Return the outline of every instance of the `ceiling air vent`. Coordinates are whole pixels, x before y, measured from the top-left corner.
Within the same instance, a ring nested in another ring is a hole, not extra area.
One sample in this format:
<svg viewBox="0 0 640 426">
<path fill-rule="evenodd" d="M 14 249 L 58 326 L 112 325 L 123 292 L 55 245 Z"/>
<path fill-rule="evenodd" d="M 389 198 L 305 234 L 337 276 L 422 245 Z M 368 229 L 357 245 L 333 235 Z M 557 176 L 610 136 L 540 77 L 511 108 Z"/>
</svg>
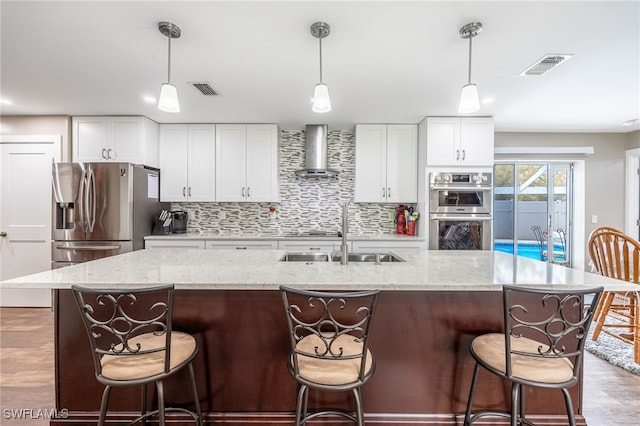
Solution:
<svg viewBox="0 0 640 426">
<path fill-rule="evenodd" d="M 221 94 L 212 87 L 210 85 L 208 82 L 191 82 L 188 84 L 190 84 L 201 93 L 206 96 L 221 96 Z"/>
<path fill-rule="evenodd" d="M 567 60 L 574 55 L 568 54 L 548 54 L 543 57 L 537 61 L 520 74 L 522 76 L 539 76 L 544 74 Z"/>
</svg>

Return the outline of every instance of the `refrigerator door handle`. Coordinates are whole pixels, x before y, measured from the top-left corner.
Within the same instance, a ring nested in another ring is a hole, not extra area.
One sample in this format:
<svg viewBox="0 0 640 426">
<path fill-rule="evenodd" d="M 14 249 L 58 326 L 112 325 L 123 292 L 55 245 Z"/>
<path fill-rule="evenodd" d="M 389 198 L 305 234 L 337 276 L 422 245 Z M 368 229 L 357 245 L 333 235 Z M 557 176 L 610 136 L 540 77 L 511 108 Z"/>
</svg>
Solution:
<svg viewBox="0 0 640 426">
<path fill-rule="evenodd" d="M 83 232 L 87 232 L 87 224 L 85 206 L 86 181 L 86 177 L 87 171 L 82 166 L 82 171 L 79 182 L 79 189 L 78 193 L 79 203 L 78 201 L 79 218 L 82 229 Z"/>
<path fill-rule="evenodd" d="M 94 251 L 99 250 L 118 250 L 122 248 L 122 246 L 118 244 L 119 245 L 101 245 L 91 246 L 85 245 L 79 246 L 75 246 L 57 245 L 55 249 L 64 250 L 90 250 Z"/>
<path fill-rule="evenodd" d="M 93 232 L 94 227 L 95 223 L 96 209 L 96 190 L 95 177 L 92 169 L 89 169 L 87 175 L 87 186 L 85 194 L 85 204 L 87 216 L 87 232 Z"/>
</svg>

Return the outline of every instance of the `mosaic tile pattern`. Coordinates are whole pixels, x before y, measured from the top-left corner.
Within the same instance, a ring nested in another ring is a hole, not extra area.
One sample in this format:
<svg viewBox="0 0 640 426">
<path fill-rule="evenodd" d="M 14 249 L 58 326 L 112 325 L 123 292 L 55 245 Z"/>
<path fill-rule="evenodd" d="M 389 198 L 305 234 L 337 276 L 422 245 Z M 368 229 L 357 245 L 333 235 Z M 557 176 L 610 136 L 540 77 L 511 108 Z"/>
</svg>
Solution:
<svg viewBox="0 0 640 426">
<path fill-rule="evenodd" d="M 295 172 L 304 168 L 305 142 L 305 131 L 284 131 L 280 132 L 280 190 L 281 202 L 275 203 L 172 203 L 172 210 L 185 210 L 189 212 L 188 230 L 225 235 L 277 235 L 301 233 L 317 230 L 335 233 L 341 229 L 342 203 L 349 202 L 349 233 L 353 235 L 374 236 L 393 234 L 395 230 L 392 218 L 394 213 L 394 204 L 352 203 L 355 183 L 355 136 L 353 131 L 329 131 L 328 136 L 328 168 L 340 172 L 336 178 L 299 178 Z M 269 211 L 270 207 L 276 207 L 275 217 Z"/>
</svg>

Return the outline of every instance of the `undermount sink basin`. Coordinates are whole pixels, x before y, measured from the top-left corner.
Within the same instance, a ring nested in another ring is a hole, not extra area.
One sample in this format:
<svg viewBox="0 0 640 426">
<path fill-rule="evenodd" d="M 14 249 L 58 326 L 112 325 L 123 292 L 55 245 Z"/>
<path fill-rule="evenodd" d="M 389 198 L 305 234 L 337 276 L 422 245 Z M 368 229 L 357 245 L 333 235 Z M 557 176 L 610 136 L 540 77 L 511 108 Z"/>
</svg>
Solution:
<svg viewBox="0 0 640 426">
<path fill-rule="evenodd" d="M 390 253 L 348 253 L 348 262 L 372 262 L 376 263 L 387 262 L 404 262 L 404 260 L 394 254 Z M 334 261 L 341 261 L 341 254 L 338 254 L 331 258 Z"/>
<path fill-rule="evenodd" d="M 279 260 L 285 262 L 305 262 L 309 263 L 318 262 L 340 262 L 341 258 L 341 253 L 312 253 L 288 252 Z M 370 263 L 403 262 L 405 260 L 392 253 L 386 252 L 384 253 L 349 253 L 348 258 L 349 262 L 366 262 Z"/>
<path fill-rule="evenodd" d="M 331 253 L 302 253 L 288 252 L 279 260 L 286 262 L 327 262 L 331 260 Z"/>
</svg>

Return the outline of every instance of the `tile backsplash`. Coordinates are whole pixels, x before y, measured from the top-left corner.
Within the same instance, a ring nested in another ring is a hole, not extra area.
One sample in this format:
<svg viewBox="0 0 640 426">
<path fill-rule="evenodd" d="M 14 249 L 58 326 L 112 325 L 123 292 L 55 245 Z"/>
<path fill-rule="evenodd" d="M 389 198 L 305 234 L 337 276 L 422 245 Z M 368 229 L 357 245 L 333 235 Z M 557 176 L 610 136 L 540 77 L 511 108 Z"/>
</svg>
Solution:
<svg viewBox="0 0 640 426">
<path fill-rule="evenodd" d="M 355 136 L 353 131 L 329 131 L 328 136 L 328 168 L 339 172 L 338 176 L 333 178 L 301 178 L 296 175 L 296 171 L 304 168 L 305 156 L 305 131 L 280 131 L 280 203 L 200 203 L 188 202 L 171 204 L 172 210 L 184 210 L 189 212 L 188 231 L 226 235 L 280 235 L 320 230 L 330 232 L 338 232 L 341 228 L 342 203 L 349 201 L 349 233 L 353 235 L 374 236 L 395 233 L 395 228 L 393 222 L 394 204 L 353 203 L 355 179 Z M 275 213 L 270 212 L 271 207 L 275 207 Z"/>
</svg>

